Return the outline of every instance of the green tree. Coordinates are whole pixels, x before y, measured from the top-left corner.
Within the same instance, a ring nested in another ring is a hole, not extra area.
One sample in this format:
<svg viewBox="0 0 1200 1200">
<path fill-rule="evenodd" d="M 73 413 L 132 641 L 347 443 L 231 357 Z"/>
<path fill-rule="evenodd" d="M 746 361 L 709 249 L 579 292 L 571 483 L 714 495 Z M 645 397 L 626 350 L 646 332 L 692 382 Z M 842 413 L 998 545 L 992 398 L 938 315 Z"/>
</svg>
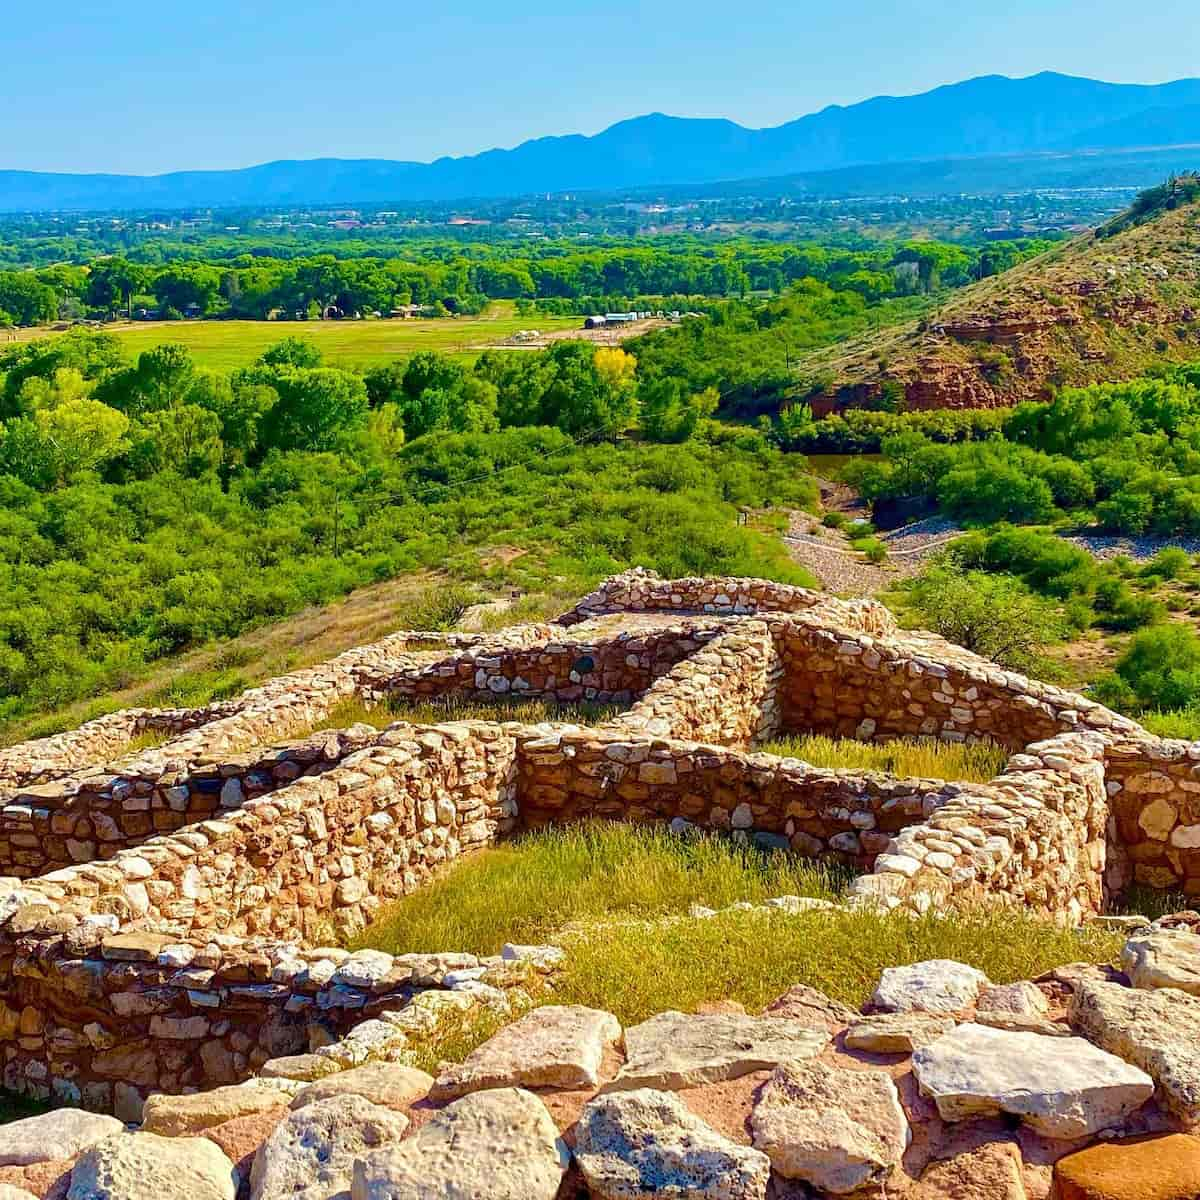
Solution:
<svg viewBox="0 0 1200 1200">
<path fill-rule="evenodd" d="M 1009 669 L 1030 672 L 1039 665 L 1043 648 L 1063 635 L 1063 622 L 1053 605 L 1037 596 L 1012 576 L 974 571 L 964 571 L 946 562 L 929 568 L 909 584 L 909 596 L 921 625 L 957 644 L 993 660 Z"/>
</svg>

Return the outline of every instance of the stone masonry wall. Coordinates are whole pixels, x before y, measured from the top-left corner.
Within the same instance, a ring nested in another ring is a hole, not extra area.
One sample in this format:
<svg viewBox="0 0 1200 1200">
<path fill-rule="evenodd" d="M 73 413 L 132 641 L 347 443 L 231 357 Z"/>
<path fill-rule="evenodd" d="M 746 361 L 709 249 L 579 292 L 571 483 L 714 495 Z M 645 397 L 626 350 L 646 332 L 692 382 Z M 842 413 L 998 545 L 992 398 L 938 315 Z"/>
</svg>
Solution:
<svg viewBox="0 0 1200 1200">
<path fill-rule="evenodd" d="M 610 613 L 693 612 L 724 616 L 750 615 L 767 612 L 794 613 L 819 608 L 824 619 L 839 626 L 882 636 L 896 631 L 896 622 L 887 608 L 874 600 L 843 600 L 809 589 L 752 578 L 714 578 L 692 577 L 665 581 L 652 572 L 637 568 L 607 579 L 574 608 L 557 619 L 558 625 L 571 625 Z"/>
<path fill-rule="evenodd" d="M 1123 734 L 1143 733 L 1139 725 L 1081 696 L 1008 671 L 931 635 L 906 633 L 884 639 L 830 628 L 816 618 L 802 616 L 769 620 L 781 641 L 786 678 L 782 691 L 782 720 L 788 730 L 808 730 L 868 740 L 902 736 L 929 736 L 954 742 L 987 739 L 1014 750 L 1063 732 L 1086 729 Z"/>
<path fill-rule="evenodd" d="M 744 620 L 678 664 L 666 675 L 657 681 L 631 709 L 614 719 L 608 727 L 628 733 L 737 746 L 765 741 L 780 731 L 779 687 L 783 676 L 782 662 L 767 626 L 760 621 Z"/>
<path fill-rule="evenodd" d="M 898 780 L 881 773 L 823 770 L 795 760 L 670 740 L 624 736 L 613 730 L 567 730 L 519 739 L 518 770 L 521 826 L 526 829 L 590 819 L 618 819 L 636 822 L 669 822 L 677 817 L 702 828 L 737 832 L 764 845 L 788 847 L 807 856 L 826 857 L 867 871 L 893 835 L 957 792 L 957 786 L 931 780 Z"/>
<path fill-rule="evenodd" d="M 0 751 L 0 796 L 18 787 L 35 785 L 74 770 L 115 757 L 134 739 L 146 732 L 182 733 L 240 711 L 240 701 L 225 701 L 194 709 L 126 709 L 100 717 L 65 733 L 28 741 Z"/>
<path fill-rule="evenodd" d="M 985 787 L 964 789 L 959 796 L 937 807 L 924 822 L 902 830 L 876 862 L 873 875 L 856 879 L 852 890 L 861 900 L 918 908 L 1000 900 L 1078 924 L 1085 915 L 1100 912 L 1104 899 L 1107 805 L 1104 777 L 1104 739 L 1097 734 L 1068 734 L 1034 745 L 1010 759 L 1004 772 Z"/>
<path fill-rule="evenodd" d="M 252 799 L 284 787 L 303 775 L 320 774 L 377 739 L 378 731 L 367 725 L 346 730 L 322 732 L 282 746 L 250 751 L 210 765 L 198 765 L 163 773 L 160 767 L 136 766 L 111 773 L 87 773 L 20 790 L 0 812 L 0 873 L 27 879 L 70 865 L 113 857 L 118 851 L 138 845 L 156 835 L 173 831 L 240 807 L 245 799 Z"/>
<path fill-rule="evenodd" d="M 521 626 L 503 640 L 491 641 L 440 662 L 409 667 L 376 681 L 367 693 L 374 700 L 398 697 L 487 697 L 515 696 L 550 699 L 566 704 L 584 702 L 628 704 L 676 665 L 721 632 L 719 625 L 683 622 L 634 632 L 622 632 L 594 638 L 572 638 L 545 626 Z"/>
<path fill-rule="evenodd" d="M 1200 896 L 1200 742 L 1141 737 L 1114 740 L 1106 749 L 1105 773 L 1110 812 L 1108 882 L 1110 891 L 1117 894 L 1132 882 L 1162 890 L 1181 890 L 1189 896 Z"/>
<path fill-rule="evenodd" d="M 492 724 L 416 728 L 398 724 L 333 770 L 245 804 L 222 820 L 209 820 L 120 853 L 111 861 L 67 868 L 32 881 L 4 897 L 0 938 L 0 1042 L 6 1086 L 27 1091 L 75 1089 L 90 1102 L 100 1103 L 118 1080 L 128 1087 L 173 1090 L 212 1080 L 214 1056 L 238 1064 L 287 1052 L 303 1038 L 301 1016 L 313 1002 L 337 1009 L 345 997 L 334 988 L 322 1002 L 317 994 L 334 974 L 314 977 L 305 951 L 361 927 L 385 901 L 418 888 L 437 866 L 510 830 L 514 824 L 515 740 Z M 402 989 L 413 978 L 400 967 L 381 990 Z"/>
</svg>

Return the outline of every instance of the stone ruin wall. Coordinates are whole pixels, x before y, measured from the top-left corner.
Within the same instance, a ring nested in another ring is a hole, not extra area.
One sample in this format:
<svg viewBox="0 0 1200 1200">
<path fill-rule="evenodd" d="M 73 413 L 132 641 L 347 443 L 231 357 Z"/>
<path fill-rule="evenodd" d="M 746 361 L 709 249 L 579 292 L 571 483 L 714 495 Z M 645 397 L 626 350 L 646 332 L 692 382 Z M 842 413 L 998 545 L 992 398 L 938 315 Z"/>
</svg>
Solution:
<svg viewBox="0 0 1200 1200">
<path fill-rule="evenodd" d="M 851 888 L 854 902 L 911 907 L 1004 900 L 1076 921 L 1132 879 L 1167 887 L 1200 878 L 1192 847 L 1200 747 L 1160 740 L 1084 698 L 1013 675 L 928 635 L 899 633 L 882 607 L 749 580 L 659 581 L 637 572 L 608 583 L 562 622 L 482 637 L 423 637 L 401 635 L 251 691 L 137 761 L 97 771 L 69 735 L 15 748 L 1 762 L 27 765 L 15 790 L 58 784 L 27 810 L 22 868 L 41 873 L 0 896 L 0 1068 L 6 1088 L 135 1116 L 148 1092 L 184 1090 L 244 1078 L 272 1057 L 322 1046 L 375 1013 L 402 1017 L 440 981 L 428 963 L 376 954 L 370 977 L 326 943 L 362 927 L 389 900 L 421 886 L 441 864 L 519 829 L 597 817 L 687 823 L 846 864 L 864 873 Z M 631 705 L 603 726 L 469 722 L 333 732 L 268 751 L 237 752 L 240 737 L 266 741 L 326 715 L 340 699 L 458 695 L 529 695 Z M 984 786 L 819 768 L 754 752 L 753 745 L 780 732 L 809 729 L 876 740 L 917 732 L 957 742 L 987 736 L 1016 751 L 1001 775 Z M 62 865 L 69 821 L 104 813 L 121 829 L 90 861 Z M 573 628 L 624 599 L 649 623 L 616 632 Z M 47 779 L 27 766 L 57 754 L 68 778 Z M 0 844 L 17 813 L 0 816 Z"/>
<path fill-rule="evenodd" d="M 559 625 L 574 625 L 602 615 L 625 613 L 698 613 L 725 617 L 769 613 L 796 613 L 818 609 L 827 622 L 882 637 L 896 632 L 896 620 L 885 606 L 873 600 L 836 598 L 819 591 L 747 577 L 716 578 L 692 577 L 666 581 L 649 571 L 636 568 L 606 580 L 568 612 L 557 619 Z"/>
<path fill-rule="evenodd" d="M 394 728 L 336 768 L 227 814 L 121 852 L 111 861 L 68 868 L 30 882 L 6 897 L 0 949 L 0 1033 L 5 1087 L 96 1107 L 132 1111 L 149 1091 L 177 1091 L 242 1078 L 272 1057 L 307 1050 L 316 1030 L 331 1038 L 387 999 L 394 1006 L 410 996 L 422 975 L 410 961 L 359 987 L 337 975 L 338 951 L 321 949 L 370 921 L 384 902 L 422 886 L 437 867 L 512 830 L 515 822 L 515 740 L 492 725 Z"/>
</svg>

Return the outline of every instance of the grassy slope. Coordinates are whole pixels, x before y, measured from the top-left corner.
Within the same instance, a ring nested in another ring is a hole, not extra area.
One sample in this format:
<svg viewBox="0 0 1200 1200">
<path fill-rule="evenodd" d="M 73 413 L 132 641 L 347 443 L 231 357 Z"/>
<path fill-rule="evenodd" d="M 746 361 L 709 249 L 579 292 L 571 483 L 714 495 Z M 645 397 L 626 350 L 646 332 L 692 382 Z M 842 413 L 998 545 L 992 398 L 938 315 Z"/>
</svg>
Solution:
<svg viewBox="0 0 1200 1200">
<path fill-rule="evenodd" d="M 232 695 L 272 677 L 324 661 L 348 649 L 375 641 L 405 626 L 407 610 L 445 582 L 429 574 L 415 573 L 357 590 L 335 603 L 307 608 L 296 615 L 249 632 L 241 636 L 159 661 L 124 687 L 99 699 L 79 701 L 50 714 L 40 714 L 0 725 L 0 746 L 74 727 L 98 715 L 123 708 L 204 704 L 215 696 Z"/>
<path fill-rule="evenodd" d="M 891 327 L 814 352 L 801 362 L 800 377 L 827 382 L 826 395 L 851 396 L 847 389 L 872 390 L 893 379 L 910 387 L 915 383 L 934 392 L 934 403 L 920 402 L 919 407 L 995 406 L 1043 396 L 1050 386 L 1078 385 L 1132 377 L 1159 363 L 1200 359 L 1200 318 L 1200 292 L 1200 204 L 1191 204 L 1101 241 L 1088 234 L 1001 274 L 957 291 L 928 318 Z M 976 333 L 936 333 L 934 327 L 979 322 L 1001 336 L 992 344 Z M 1027 326 L 1015 341 L 1004 336 L 1002 326 L 1013 322 Z M 935 403 L 940 378 L 947 380 L 945 404 Z"/>
<path fill-rule="evenodd" d="M 181 343 L 190 349 L 199 367 L 225 372 L 251 364 L 269 346 L 287 336 L 298 336 L 319 346 L 330 365 L 344 367 L 381 365 L 422 350 L 435 350 L 473 360 L 480 350 L 508 338 L 518 330 L 534 328 L 544 332 L 580 327 L 578 317 L 515 316 L 512 303 L 496 302 L 482 315 L 458 319 L 282 322 L 227 321 L 156 322 L 111 327 L 131 357 L 164 342 Z M 44 336 L 46 331 L 32 331 L 30 336 Z"/>
</svg>

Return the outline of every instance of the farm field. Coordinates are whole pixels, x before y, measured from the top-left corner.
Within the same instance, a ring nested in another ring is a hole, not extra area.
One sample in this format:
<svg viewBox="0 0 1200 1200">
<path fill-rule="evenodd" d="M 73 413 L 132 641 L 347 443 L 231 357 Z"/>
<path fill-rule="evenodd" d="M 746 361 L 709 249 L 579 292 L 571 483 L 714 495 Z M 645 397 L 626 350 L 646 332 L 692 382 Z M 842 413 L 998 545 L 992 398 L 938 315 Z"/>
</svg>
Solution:
<svg viewBox="0 0 1200 1200">
<path fill-rule="evenodd" d="M 471 363 L 483 349 L 503 342 L 519 330 L 536 329 L 543 333 L 582 330 L 579 317 L 516 316 L 511 303 L 495 302 L 484 314 L 473 317 L 414 320 L 328 321 L 289 322 L 205 320 L 198 321 L 121 323 L 104 327 L 121 341 L 131 357 L 166 341 L 186 345 L 200 368 L 226 372 L 250 365 L 269 346 L 288 336 L 300 337 L 319 346 L 328 365 L 345 368 L 374 366 L 424 350 L 434 350 Z M 54 335 L 40 329 L 21 332 L 20 340 Z"/>
</svg>

